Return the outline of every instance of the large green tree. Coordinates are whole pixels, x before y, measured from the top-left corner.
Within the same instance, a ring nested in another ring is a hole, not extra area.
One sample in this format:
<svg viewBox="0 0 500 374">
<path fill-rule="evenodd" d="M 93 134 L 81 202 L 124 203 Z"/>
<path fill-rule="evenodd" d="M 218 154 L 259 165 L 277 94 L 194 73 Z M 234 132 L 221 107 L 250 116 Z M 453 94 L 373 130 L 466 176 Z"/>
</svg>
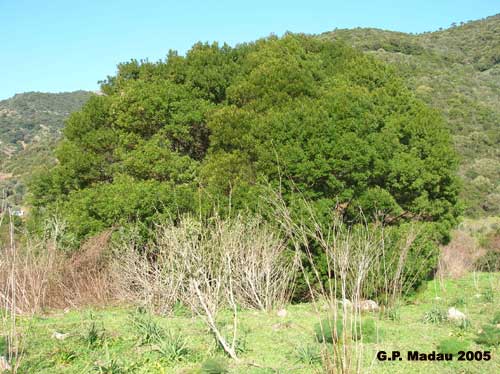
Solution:
<svg viewBox="0 0 500 374">
<path fill-rule="evenodd" d="M 264 183 L 280 187 L 286 199 L 292 201 L 296 190 L 326 211 L 342 205 L 346 219 L 354 220 L 360 208 L 369 216 L 395 223 L 399 220 L 418 219 L 449 224 L 457 214 L 456 160 L 448 134 L 439 115 L 414 97 L 391 68 L 342 44 L 289 33 L 282 38 L 272 37 L 234 47 L 204 44 L 197 44 L 183 57 L 171 51 L 165 61 L 156 63 L 131 61 L 120 65 L 118 73 L 102 83 L 103 96 L 94 96 L 80 112 L 73 114 L 66 125 L 63 139 L 57 151 L 59 164 L 48 173 L 38 177 L 32 188 L 34 204 L 38 210 L 60 208 L 80 239 L 111 225 L 136 219 L 145 221 L 162 214 L 175 215 L 207 204 L 219 207 L 254 208 Z"/>
</svg>

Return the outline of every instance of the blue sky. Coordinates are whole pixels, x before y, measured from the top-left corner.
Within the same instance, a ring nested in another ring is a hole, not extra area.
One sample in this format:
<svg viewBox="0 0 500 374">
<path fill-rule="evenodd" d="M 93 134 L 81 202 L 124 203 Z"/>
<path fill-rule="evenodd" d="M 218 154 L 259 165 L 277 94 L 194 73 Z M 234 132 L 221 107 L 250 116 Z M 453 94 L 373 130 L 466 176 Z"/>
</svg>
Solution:
<svg viewBox="0 0 500 374">
<path fill-rule="evenodd" d="M 448 27 L 451 23 L 482 18 L 500 12 L 499 0 L 452 0 L 388 1 L 364 0 L 296 1 L 248 0 L 244 2 L 220 0 L 190 1 L 117 0 L 57 1 L 0 0 L 0 100 L 17 93 L 31 91 L 57 92 L 81 89 L 98 90 L 97 81 L 115 73 L 117 64 L 132 58 L 147 58 L 154 61 L 164 57 L 170 48 L 183 53 L 197 41 L 218 41 L 232 44 L 254 40 L 272 33 L 280 35 L 287 31 L 313 33 L 321 33 L 335 28 L 372 27 L 408 32 L 434 31 L 440 27 Z"/>
</svg>

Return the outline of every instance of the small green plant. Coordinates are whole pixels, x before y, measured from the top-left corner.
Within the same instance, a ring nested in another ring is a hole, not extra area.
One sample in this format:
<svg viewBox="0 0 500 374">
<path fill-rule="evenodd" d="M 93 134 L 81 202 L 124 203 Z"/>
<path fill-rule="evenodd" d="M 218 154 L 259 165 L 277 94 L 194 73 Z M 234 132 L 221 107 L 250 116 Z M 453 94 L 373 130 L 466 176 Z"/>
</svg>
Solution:
<svg viewBox="0 0 500 374">
<path fill-rule="evenodd" d="M 320 323 L 316 324 L 315 329 L 315 336 L 317 341 L 321 343 L 333 343 L 339 340 L 342 335 L 343 329 L 343 324 L 342 317 L 338 315 L 336 322 L 331 318 L 323 319 Z"/>
<path fill-rule="evenodd" d="M 492 287 L 488 288 L 482 292 L 482 296 L 484 300 L 485 301 L 489 303 L 493 302 L 494 300 L 495 294 L 492 288 L 490 288 Z"/>
<path fill-rule="evenodd" d="M 102 374 L 126 374 L 127 370 L 123 368 L 117 360 L 113 359 L 103 363 L 99 362 L 95 363 L 94 368 L 93 368 L 95 373 Z"/>
<path fill-rule="evenodd" d="M 201 373 L 204 374 L 221 374 L 228 373 L 228 365 L 226 361 L 222 359 L 216 358 L 210 358 L 203 363 L 201 369 Z"/>
<path fill-rule="evenodd" d="M 178 361 L 180 360 L 189 354 L 186 341 L 180 333 L 171 331 L 168 331 L 152 348 L 159 353 L 164 358 L 169 361 Z"/>
<path fill-rule="evenodd" d="M 4 336 L 0 336 L 0 356 L 7 356 L 8 350 L 7 338 Z"/>
<path fill-rule="evenodd" d="M 172 312 L 174 316 L 179 317 L 188 317 L 192 315 L 191 311 L 181 302 L 179 301 L 173 305 Z"/>
<path fill-rule="evenodd" d="M 353 335 L 353 340 L 359 340 L 363 337 L 363 342 L 368 343 L 372 343 L 376 342 L 378 337 L 378 333 L 376 325 L 375 320 L 371 318 L 365 319 L 360 323 L 362 324 L 358 324 L 354 330 Z"/>
<path fill-rule="evenodd" d="M 482 326 L 482 328 L 476 337 L 475 342 L 479 344 L 487 347 L 498 346 L 500 345 L 500 328 L 495 325 L 487 324 Z"/>
<path fill-rule="evenodd" d="M 437 348 L 440 353 L 447 353 L 455 355 L 460 351 L 465 351 L 469 350 L 470 342 L 465 340 L 460 340 L 456 338 L 449 338 L 444 340 L 443 340 L 439 343 Z"/>
<path fill-rule="evenodd" d="M 500 324 L 500 311 L 498 312 L 496 312 L 492 320 L 492 324 L 495 325 Z"/>
<path fill-rule="evenodd" d="M 295 355 L 298 361 L 299 362 L 310 365 L 313 365 L 321 362 L 321 352 L 318 346 L 311 344 L 297 346 L 296 350 Z"/>
<path fill-rule="evenodd" d="M 237 336 L 235 343 L 235 349 L 236 353 L 244 353 L 248 351 L 247 337 L 248 330 L 244 329 L 241 329 L 241 334 Z M 219 340 L 216 335 L 212 332 L 211 333 L 211 334 L 214 340 L 215 348 L 217 351 L 222 352 L 226 354 L 227 353 Z"/>
<path fill-rule="evenodd" d="M 140 345 L 147 344 L 152 344 L 160 342 L 164 338 L 166 334 L 165 330 L 161 327 L 157 321 L 155 321 L 151 315 L 147 313 L 139 311 L 132 315 L 131 321 L 136 330 L 138 337 Z"/>
<path fill-rule="evenodd" d="M 393 306 L 386 309 L 385 310 L 383 316 L 388 319 L 392 321 L 396 321 L 396 322 L 401 320 L 400 310 L 400 306 Z"/>
<path fill-rule="evenodd" d="M 69 349 L 65 347 L 59 347 L 61 348 L 57 348 L 55 352 L 53 353 L 52 358 L 55 363 L 59 365 L 65 365 L 69 364 L 77 358 L 77 353 L 73 350 Z"/>
<path fill-rule="evenodd" d="M 466 318 L 465 319 L 461 319 L 456 322 L 455 324 L 460 330 L 465 331 L 469 331 L 472 326 L 472 324 L 470 320 Z"/>
<path fill-rule="evenodd" d="M 106 339 L 106 334 L 103 323 L 98 321 L 95 315 L 90 311 L 89 318 L 90 322 L 87 325 L 83 333 L 82 339 L 86 343 L 89 348 L 94 348 L 102 346 Z"/>
<path fill-rule="evenodd" d="M 102 346 L 106 338 L 105 334 L 105 330 L 103 326 L 98 326 L 97 321 L 91 321 L 83 335 L 83 339 L 86 343 L 89 348 L 93 348 Z"/>
<path fill-rule="evenodd" d="M 456 307 L 463 306 L 464 306 L 466 302 L 466 298 L 463 296 L 458 296 L 451 301 L 450 306 Z"/>
<path fill-rule="evenodd" d="M 433 306 L 429 311 L 425 312 L 423 318 L 422 317 L 423 322 L 428 323 L 438 324 L 444 322 L 447 318 L 445 311 L 436 306 Z"/>
</svg>

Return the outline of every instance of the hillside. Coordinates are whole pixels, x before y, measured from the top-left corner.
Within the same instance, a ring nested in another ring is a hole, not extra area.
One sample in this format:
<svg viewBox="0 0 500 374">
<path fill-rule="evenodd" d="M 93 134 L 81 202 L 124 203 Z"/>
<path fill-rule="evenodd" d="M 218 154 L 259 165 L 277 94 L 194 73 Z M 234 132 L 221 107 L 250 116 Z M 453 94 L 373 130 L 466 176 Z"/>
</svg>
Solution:
<svg viewBox="0 0 500 374">
<path fill-rule="evenodd" d="M 468 216 L 500 215 L 500 92 L 500 14 L 482 20 L 469 22 L 443 30 L 418 34 L 409 34 L 370 28 L 340 29 L 319 35 L 320 38 L 340 40 L 392 64 L 406 79 L 409 86 L 420 97 L 443 114 L 454 136 L 455 146 L 461 157 L 460 175 L 463 181 L 462 197 L 466 203 L 466 212 Z M 37 165 L 45 164 L 50 157 L 51 150 L 67 115 L 76 110 L 88 99 L 91 94 L 82 90 L 71 93 L 54 94 L 34 93 L 21 94 L 0 102 L 0 182 L 4 187 L 7 183 L 10 190 L 16 190 L 21 197 L 23 188 L 12 175 L 28 174 Z"/>
<path fill-rule="evenodd" d="M 39 166 L 52 162 L 53 158 L 51 153 L 55 143 L 58 139 L 65 120 L 70 113 L 79 109 L 92 94 L 83 90 L 74 92 L 53 94 L 33 92 L 18 94 L 11 98 L 0 102 L 0 189 L 5 189 L 7 194 L 11 195 L 11 203 L 20 204 L 24 189 L 23 179 Z"/>
<path fill-rule="evenodd" d="M 443 113 L 454 136 L 455 145 L 461 156 L 460 174 L 464 181 L 463 197 L 467 203 L 466 211 L 469 216 L 500 214 L 500 105 L 500 14 L 482 20 L 469 22 L 444 30 L 419 34 L 410 34 L 374 29 L 337 30 L 320 35 L 321 38 L 341 40 L 394 65 L 406 78 L 409 86 L 426 102 Z"/>
</svg>

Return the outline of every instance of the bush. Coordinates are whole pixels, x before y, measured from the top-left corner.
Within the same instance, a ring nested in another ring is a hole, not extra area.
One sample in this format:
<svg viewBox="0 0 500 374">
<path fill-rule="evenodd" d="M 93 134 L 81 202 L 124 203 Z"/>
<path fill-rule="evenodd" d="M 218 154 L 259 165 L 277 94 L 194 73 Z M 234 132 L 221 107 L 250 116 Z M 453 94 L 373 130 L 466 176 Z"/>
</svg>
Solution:
<svg viewBox="0 0 500 374">
<path fill-rule="evenodd" d="M 392 222 L 398 218 L 418 216 L 429 221 L 452 221 L 457 212 L 458 183 L 456 177 L 457 161 L 450 135 L 440 115 L 414 96 L 393 68 L 344 44 L 302 35 L 287 34 L 281 38 L 273 37 L 233 47 L 197 43 L 185 56 L 172 55 L 165 61 L 154 63 L 132 61 L 118 66 L 118 74 L 103 83 L 102 89 L 107 95 L 92 96 L 81 110 L 71 115 L 64 130 L 64 137 L 56 151 L 58 162 L 51 171 L 36 179 L 31 186 L 35 208 L 63 206 L 62 212 L 79 239 L 124 222 L 145 222 L 150 228 L 156 216 L 203 211 L 212 204 L 224 211 L 259 207 L 259 182 L 268 182 L 275 187 L 279 185 L 288 202 L 297 189 L 316 202 L 331 209 L 338 203 L 347 203 L 346 218 L 357 218 L 360 207 L 370 221 L 380 216 Z M 202 199 L 195 195 L 199 191 L 204 194 Z M 204 200 L 201 207 L 192 204 Z"/>
<path fill-rule="evenodd" d="M 180 360 L 189 354 L 189 350 L 187 346 L 187 343 L 183 336 L 178 332 L 168 331 L 154 344 L 153 349 L 161 355 L 165 359 L 169 361 L 178 361 Z"/>
<path fill-rule="evenodd" d="M 319 323 L 315 325 L 315 336 L 317 341 L 321 343 L 333 343 L 341 340 L 345 329 L 343 318 L 339 314 L 335 324 L 333 318 L 328 319 L 324 319 Z M 363 342 L 368 343 L 372 343 L 377 341 L 378 332 L 375 320 L 371 318 L 363 319 L 361 322 L 357 321 L 356 326 L 349 316 L 345 322 L 349 327 L 347 331 L 347 338 L 351 338 L 354 340 L 359 340 L 363 337 Z"/>
<path fill-rule="evenodd" d="M 433 306 L 429 311 L 425 312 L 423 318 L 423 322 L 428 323 L 438 324 L 443 322 L 447 320 L 447 315 L 445 311 L 440 308 L 436 306 Z"/>
<path fill-rule="evenodd" d="M 484 255 L 477 259 L 474 265 L 477 271 L 488 272 L 496 272 L 500 271 L 500 251 L 496 250 L 488 250 Z"/>
<path fill-rule="evenodd" d="M 478 333 L 475 340 L 479 344 L 487 347 L 496 346 L 500 346 L 500 328 L 495 325 L 487 324 L 482 326 L 481 332 Z"/>
<path fill-rule="evenodd" d="M 386 318 L 392 321 L 400 321 L 401 319 L 400 307 L 399 305 L 395 305 L 395 306 L 388 307 L 384 310 L 383 315 Z"/>
<path fill-rule="evenodd" d="M 96 321 L 91 321 L 88 327 L 83 336 L 83 340 L 85 341 L 89 348 L 93 348 L 102 346 L 105 341 L 106 337 L 104 327 L 98 325 Z"/>
<path fill-rule="evenodd" d="M 301 345 L 296 348 L 296 356 L 298 361 L 305 364 L 311 365 L 316 364 L 321 362 L 321 352 L 318 346 L 311 344 L 306 345 Z"/>
<path fill-rule="evenodd" d="M 490 287 L 483 291 L 481 295 L 486 302 L 490 303 L 494 301 L 495 297 L 495 291 Z"/>
<path fill-rule="evenodd" d="M 138 310 L 131 317 L 131 321 L 136 330 L 139 341 L 139 344 L 151 344 L 161 342 L 166 335 L 165 329 L 159 325 L 157 321 L 155 321 L 151 315 L 143 311 Z"/>
<path fill-rule="evenodd" d="M 379 332 L 376 325 L 376 321 L 371 318 L 363 319 L 360 325 L 358 324 L 355 329 L 353 333 L 353 340 L 359 340 L 362 338 L 364 343 L 373 343 L 377 342 Z"/>
<path fill-rule="evenodd" d="M 342 316 L 338 315 L 337 318 L 336 323 L 333 318 L 324 319 L 319 323 L 315 325 L 315 336 L 317 341 L 321 343 L 333 343 L 341 339 L 343 331 L 343 325 Z"/>
<path fill-rule="evenodd" d="M 450 338 L 444 340 L 439 343 L 437 348 L 440 353 L 447 353 L 455 355 L 460 351 L 465 351 L 469 350 L 470 342 L 464 340 L 460 340 L 455 338 Z"/>
</svg>

